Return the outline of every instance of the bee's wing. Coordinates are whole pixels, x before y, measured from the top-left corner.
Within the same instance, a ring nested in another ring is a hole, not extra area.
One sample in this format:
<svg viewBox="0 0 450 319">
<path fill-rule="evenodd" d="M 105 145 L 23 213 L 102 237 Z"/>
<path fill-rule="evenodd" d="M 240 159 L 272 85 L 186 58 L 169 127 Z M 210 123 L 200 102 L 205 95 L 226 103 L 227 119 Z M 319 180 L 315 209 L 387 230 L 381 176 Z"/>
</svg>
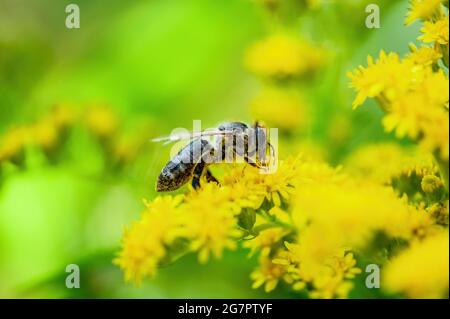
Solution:
<svg viewBox="0 0 450 319">
<path fill-rule="evenodd" d="M 197 132 L 190 132 L 174 134 L 169 135 L 155 138 L 152 139 L 153 142 L 164 142 L 164 145 L 183 140 L 199 138 L 205 136 L 214 136 L 233 135 L 234 131 L 220 130 L 214 129 L 216 130 L 208 130 Z"/>
</svg>

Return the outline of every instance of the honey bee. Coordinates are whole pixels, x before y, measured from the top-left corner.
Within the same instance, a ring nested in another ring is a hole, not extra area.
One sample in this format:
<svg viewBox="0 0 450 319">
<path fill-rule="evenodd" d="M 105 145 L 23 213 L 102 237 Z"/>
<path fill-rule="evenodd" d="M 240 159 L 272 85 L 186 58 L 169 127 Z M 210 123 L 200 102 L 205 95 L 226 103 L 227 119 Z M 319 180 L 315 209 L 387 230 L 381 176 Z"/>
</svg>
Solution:
<svg viewBox="0 0 450 319">
<path fill-rule="evenodd" d="M 152 139 L 156 142 L 164 141 L 167 143 L 179 141 L 185 139 L 192 140 L 183 148 L 164 166 L 159 175 L 156 185 L 156 191 L 160 192 L 173 191 L 179 188 L 191 180 L 192 186 L 195 190 L 200 187 L 200 180 L 203 175 L 207 182 L 212 182 L 219 183 L 208 168 L 211 164 L 236 162 L 239 157 L 252 166 L 263 169 L 267 169 L 270 157 L 273 157 L 274 149 L 272 145 L 268 142 L 267 129 L 262 125 L 257 122 L 252 126 L 246 124 L 241 122 L 224 122 L 215 129 L 183 134 L 178 134 Z M 207 139 L 213 137 L 213 142 Z"/>
</svg>

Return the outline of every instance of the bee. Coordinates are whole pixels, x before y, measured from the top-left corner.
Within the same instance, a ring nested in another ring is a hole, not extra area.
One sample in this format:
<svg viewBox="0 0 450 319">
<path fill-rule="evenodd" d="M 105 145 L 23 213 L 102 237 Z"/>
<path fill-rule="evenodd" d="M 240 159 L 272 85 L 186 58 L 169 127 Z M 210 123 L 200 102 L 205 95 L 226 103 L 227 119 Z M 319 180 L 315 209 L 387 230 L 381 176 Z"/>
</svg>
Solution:
<svg viewBox="0 0 450 319">
<path fill-rule="evenodd" d="M 177 153 L 164 167 L 161 171 L 157 180 L 156 187 L 156 191 L 161 192 L 173 191 L 184 185 L 190 180 L 193 188 L 197 190 L 200 186 L 200 180 L 203 175 L 207 182 L 214 182 L 219 184 L 218 180 L 214 177 L 208 167 L 212 164 L 236 162 L 237 158 L 241 158 L 250 165 L 258 168 L 267 169 L 269 165 L 269 160 L 272 156 L 274 152 L 274 147 L 268 142 L 267 129 L 257 121 L 252 127 L 242 122 L 224 122 L 215 129 L 183 134 L 177 134 L 153 139 L 153 141 L 158 142 L 164 141 L 168 143 L 179 141 L 185 139 L 191 140 L 188 144 Z M 208 140 L 212 137 L 214 141 Z"/>
</svg>

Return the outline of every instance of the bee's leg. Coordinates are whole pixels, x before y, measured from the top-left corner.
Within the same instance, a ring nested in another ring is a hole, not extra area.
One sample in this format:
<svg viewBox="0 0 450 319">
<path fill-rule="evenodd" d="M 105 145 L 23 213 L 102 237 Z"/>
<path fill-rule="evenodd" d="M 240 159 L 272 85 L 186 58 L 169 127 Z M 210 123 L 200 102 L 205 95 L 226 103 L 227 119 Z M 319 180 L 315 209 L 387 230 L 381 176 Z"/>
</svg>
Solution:
<svg viewBox="0 0 450 319">
<path fill-rule="evenodd" d="M 203 162 L 199 162 L 195 167 L 193 173 L 192 183 L 192 187 L 197 190 L 200 186 L 200 179 L 202 175 L 203 171 L 205 167 L 205 163 Z"/>
<path fill-rule="evenodd" d="M 247 155 L 245 155 L 244 158 L 245 162 L 250 165 L 256 168 L 260 168 L 260 166 L 259 166 L 255 163 L 249 159 Z"/>
<path fill-rule="evenodd" d="M 206 180 L 209 182 L 213 182 L 219 185 L 220 185 L 219 181 L 214 177 L 209 169 L 207 169 L 205 175 Z"/>
</svg>

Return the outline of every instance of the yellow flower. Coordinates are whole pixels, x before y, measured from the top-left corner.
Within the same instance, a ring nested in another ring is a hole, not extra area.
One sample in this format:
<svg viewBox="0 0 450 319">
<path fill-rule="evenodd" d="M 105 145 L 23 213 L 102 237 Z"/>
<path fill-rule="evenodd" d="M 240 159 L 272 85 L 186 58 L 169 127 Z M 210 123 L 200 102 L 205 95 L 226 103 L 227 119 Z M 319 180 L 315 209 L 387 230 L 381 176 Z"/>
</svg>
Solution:
<svg viewBox="0 0 450 319">
<path fill-rule="evenodd" d="M 431 153 L 438 149 L 443 159 L 448 159 L 449 147 L 449 122 L 448 111 L 445 107 L 449 101 L 448 78 L 442 71 L 436 72 L 426 69 L 423 73 L 423 77 L 421 81 L 417 83 L 413 89 L 398 97 L 390 106 L 390 112 L 383 118 L 383 123 L 387 131 L 391 131 L 395 129 L 396 135 L 400 137 L 408 136 L 413 139 L 418 140 L 423 148 Z"/>
<path fill-rule="evenodd" d="M 32 138 L 33 142 L 40 146 L 46 151 L 50 151 L 55 148 L 58 144 L 59 140 L 59 132 L 57 128 L 53 122 L 47 119 L 45 119 L 38 122 L 30 128 L 32 134 Z"/>
<path fill-rule="evenodd" d="M 319 278 L 319 279 L 315 281 L 315 289 L 310 293 L 310 297 L 315 299 L 319 298 L 323 299 L 340 298 L 346 298 L 353 287 L 353 283 L 347 281 L 343 281 L 341 278 L 333 276 L 324 276 Z"/>
<path fill-rule="evenodd" d="M 260 95 L 255 98 L 251 104 L 251 113 L 253 118 L 264 121 L 270 127 L 278 128 L 282 130 L 291 131 L 303 126 L 306 122 L 306 105 L 303 97 L 296 92 L 289 91 L 285 89 L 269 88 L 263 91 Z"/>
<path fill-rule="evenodd" d="M 178 207 L 182 199 L 182 196 L 170 197 L 172 196 L 157 197 L 153 202 L 146 203 L 146 209 L 143 213 L 140 220 L 134 223 L 131 228 L 126 230 L 122 242 L 122 250 L 113 262 L 125 271 L 125 279 L 128 281 L 134 281 L 137 285 L 145 277 L 153 277 L 156 273 L 158 265 L 162 258 L 166 256 L 167 248 L 176 238 L 184 235 L 181 225 L 180 211 Z"/>
<path fill-rule="evenodd" d="M 230 202 L 235 204 L 239 208 L 243 208 L 247 207 L 257 209 L 261 206 L 263 202 L 265 197 L 265 193 L 263 188 L 259 185 L 252 184 L 248 179 L 244 178 L 244 175 L 247 170 L 244 172 L 242 168 L 236 167 L 226 174 L 223 179 L 223 185 L 229 187 L 230 190 L 229 199 Z"/>
<path fill-rule="evenodd" d="M 299 242 L 309 241 L 316 251 L 314 254 L 318 260 L 338 249 L 362 247 L 368 243 L 376 231 L 383 231 L 392 237 L 404 238 L 408 240 L 415 236 L 424 236 L 429 233 L 433 233 L 434 225 L 429 216 L 409 205 L 406 200 L 399 198 L 393 189 L 389 187 L 385 187 L 367 182 L 356 182 L 348 180 L 347 183 L 333 184 L 317 183 L 301 184 L 297 186 L 296 194 L 292 209 L 292 216 L 294 223 L 300 232 Z"/>
<path fill-rule="evenodd" d="M 284 267 L 280 265 L 276 264 L 272 262 L 271 258 L 265 255 L 261 255 L 258 268 L 251 273 L 251 279 L 254 281 L 251 288 L 256 289 L 264 285 L 265 292 L 269 292 L 275 289 L 279 281 L 285 274 Z"/>
<path fill-rule="evenodd" d="M 419 213 L 411 213 L 408 222 L 408 227 L 411 233 L 410 241 L 422 240 L 432 236 L 441 231 L 441 227 L 437 226 L 434 218 L 423 210 L 419 210 Z"/>
<path fill-rule="evenodd" d="M 93 105 L 88 108 L 85 117 L 85 122 L 88 128 L 93 134 L 101 139 L 108 138 L 115 134 L 118 128 L 119 122 L 117 117 L 110 108 L 100 105 Z"/>
<path fill-rule="evenodd" d="M 342 167 L 335 168 L 322 161 L 316 161 L 308 160 L 300 161 L 300 157 L 298 157 L 295 163 L 297 172 L 296 176 L 295 185 L 306 185 L 312 183 L 323 183 L 327 184 L 329 183 L 338 185 L 346 182 L 347 176 L 341 172 Z"/>
<path fill-rule="evenodd" d="M 438 235 L 429 238 L 421 242 L 413 243 L 410 248 L 403 251 L 385 267 L 382 286 L 392 292 L 401 292 L 412 298 L 443 298 L 448 293 L 449 281 L 449 237 L 448 232 L 443 232 Z"/>
<path fill-rule="evenodd" d="M 76 115 L 74 111 L 70 106 L 63 104 L 59 104 L 52 108 L 52 109 L 49 115 L 49 117 L 55 126 L 59 129 L 65 129 L 71 125 L 73 124 L 76 119 Z"/>
<path fill-rule="evenodd" d="M 279 166 L 276 172 L 272 174 L 262 174 L 256 169 L 252 167 L 248 167 L 245 178 L 246 182 L 256 185 L 264 190 L 266 200 L 273 203 L 276 206 L 280 206 L 283 199 L 288 201 L 294 189 L 293 188 L 297 174 L 296 167 L 297 159 L 289 159 L 284 161 L 279 161 Z"/>
<path fill-rule="evenodd" d="M 409 297 L 441 297 L 448 293 L 448 194 L 440 177 L 447 174 L 442 168 L 449 158 L 448 75 L 439 68 L 446 63 L 445 45 L 448 53 L 448 18 L 443 16 L 440 0 L 412 0 L 407 22 L 425 19 L 422 41 L 435 42 L 433 47 L 410 45 L 411 52 L 402 58 L 398 54 L 381 51 L 377 59 L 368 56 L 368 65 L 349 73 L 351 85 L 358 92 L 352 107 L 360 106 L 368 98 L 375 98 L 385 113 L 382 123 L 387 131 L 394 131 L 398 137 L 407 137 L 417 142 L 419 147 L 403 147 L 399 144 L 387 143 L 363 146 L 348 157 L 343 166 L 333 167 L 322 161 L 323 155 L 288 157 L 280 156 L 278 169 L 269 175 L 247 164 L 235 164 L 223 168 L 219 184 L 206 182 L 203 176 L 200 189 L 190 189 L 183 195 L 158 197 L 148 204 L 141 218 L 126 231 L 122 243 L 122 249 L 115 261 L 124 271 L 126 279 L 138 282 L 146 276 L 153 276 L 160 265 L 190 251 L 197 254 L 199 262 L 204 263 L 212 257 L 220 258 L 226 249 L 235 249 L 240 243 L 252 253 L 259 253 L 259 266 L 250 274 L 253 288 L 263 287 L 266 292 L 274 290 L 281 281 L 294 290 L 303 290 L 313 298 L 347 298 L 360 271 L 356 258 L 360 252 L 366 261 L 383 261 L 383 290 L 394 293 L 402 293 Z M 296 79 L 311 75 L 324 64 L 324 52 L 292 34 L 277 32 L 250 47 L 245 58 L 246 67 L 265 80 Z M 268 86 L 252 103 L 252 115 L 286 131 L 302 128 L 306 106 L 297 91 L 278 82 L 278 86 Z M 110 111 L 101 107 L 86 117 L 89 129 L 101 139 L 117 137 L 118 120 Z M 125 162 L 135 155 L 128 143 L 107 144 L 117 160 Z M 330 132 L 338 131 L 342 134 L 328 136 L 336 143 L 342 143 L 351 132 L 345 119 L 337 117 Z M 302 144 L 287 134 L 281 144 L 295 150 Z M 260 0 L 274 10 L 279 1 Z"/>
<path fill-rule="evenodd" d="M 413 68 L 414 64 L 409 60 L 402 62 L 397 54 L 392 52 L 387 54 L 382 50 L 379 55 L 379 57 L 376 61 L 369 55 L 367 59 L 368 66 L 365 68 L 361 66 L 357 69 L 347 74 L 351 81 L 350 87 L 354 88 L 358 93 L 353 103 L 353 109 L 363 104 L 367 98 L 371 98 L 378 97 L 383 104 L 387 98 L 388 102 L 407 90 L 419 75 L 418 70 Z M 388 107 L 384 103 L 381 107 Z"/>
<path fill-rule="evenodd" d="M 391 53 L 387 55 L 382 51 L 379 58 L 375 63 L 369 55 L 367 68 L 361 68 L 349 74 L 351 85 L 359 92 L 353 103 L 353 108 L 361 105 L 367 97 L 375 97 L 387 113 L 383 120 L 383 125 L 387 131 L 395 131 L 399 138 L 406 136 L 418 141 L 425 150 L 431 153 L 438 150 L 443 159 L 448 159 L 449 148 L 448 144 L 449 134 L 449 120 L 447 107 L 449 98 L 448 83 L 448 78 L 442 70 L 434 73 L 430 66 L 418 65 L 410 57 L 401 61 L 397 54 Z"/>
<path fill-rule="evenodd" d="M 11 161 L 16 162 L 21 160 L 24 154 L 25 148 L 28 141 L 28 129 L 24 126 L 17 126 L 9 129 L 0 139 L 0 161 Z"/>
<path fill-rule="evenodd" d="M 426 21 L 420 32 L 424 33 L 418 39 L 426 43 L 434 42 L 441 45 L 449 45 L 449 17 L 445 16 L 439 20 L 432 22 Z"/>
<path fill-rule="evenodd" d="M 416 19 L 428 20 L 440 14 L 441 10 L 441 0 L 410 0 L 410 8 L 404 23 L 409 24 L 413 23 Z"/>
<path fill-rule="evenodd" d="M 250 249 L 250 256 L 254 254 L 258 251 L 261 251 L 261 255 L 267 256 L 271 253 L 272 249 L 288 232 L 284 229 L 280 227 L 274 228 L 266 229 L 260 232 L 258 236 L 252 239 L 245 241 L 243 246 Z"/>
<path fill-rule="evenodd" d="M 437 176 L 433 175 L 427 175 L 425 176 L 424 176 L 421 182 L 421 186 L 422 190 L 426 193 L 432 193 L 441 187 L 443 187 L 443 183 L 442 182 Z"/>
<path fill-rule="evenodd" d="M 395 143 L 382 143 L 365 145 L 355 150 L 345 161 L 345 170 L 354 176 L 364 179 L 373 181 L 381 184 L 390 185 L 394 179 L 403 176 L 408 177 L 412 175 L 416 175 L 421 177 L 428 174 L 436 174 L 438 170 L 431 155 L 420 152 L 414 148 L 405 148 Z"/>
<path fill-rule="evenodd" d="M 353 278 L 362 271 L 359 268 L 355 267 L 356 263 L 352 253 L 346 253 L 345 250 L 333 248 L 324 250 L 318 247 L 322 242 L 319 237 L 315 238 L 316 244 L 308 239 L 299 237 L 301 244 L 285 243 L 287 250 L 284 254 L 281 254 L 274 259 L 272 263 L 285 267 L 285 271 L 289 274 L 290 278 L 295 290 L 304 288 L 308 282 L 314 288 L 310 293 L 310 297 L 315 298 L 342 298 L 346 297 L 353 286 L 348 280 Z"/>
<path fill-rule="evenodd" d="M 427 212 L 433 219 L 438 225 L 448 226 L 449 222 L 449 201 L 447 200 L 446 202 L 442 203 L 436 203 L 430 206 L 427 210 Z"/>
<path fill-rule="evenodd" d="M 191 192 L 186 198 L 185 203 L 182 208 L 183 212 L 183 226 L 187 236 L 191 241 L 191 249 L 198 252 L 198 258 L 201 263 L 207 262 L 211 253 L 217 258 L 220 258 L 224 249 L 236 249 L 236 240 L 243 234 L 237 229 L 235 216 L 236 212 L 235 206 L 228 201 L 230 190 L 225 187 L 221 188 L 213 183 L 206 183 L 200 190 Z"/>
<path fill-rule="evenodd" d="M 343 250 L 340 254 L 332 257 L 331 261 L 328 265 L 327 272 L 320 276 L 314 279 L 314 290 L 309 294 L 313 298 L 323 298 L 327 299 L 332 298 L 346 298 L 353 287 L 353 283 L 345 279 L 353 279 L 356 275 L 361 273 L 361 269 L 356 267 L 355 268 L 356 262 L 352 253 L 347 253 Z"/>
<path fill-rule="evenodd" d="M 434 49 L 434 48 L 423 46 L 419 48 L 417 48 L 414 44 L 410 44 L 410 47 L 411 53 L 406 56 L 406 59 L 410 59 L 413 63 L 417 65 L 428 66 L 433 65 L 437 63 L 439 59 L 441 59 L 443 55 L 439 52 Z"/>
<path fill-rule="evenodd" d="M 361 269 L 356 267 L 356 261 L 354 257 L 353 253 L 347 253 L 343 251 L 339 256 L 335 256 L 333 257 L 331 266 L 336 274 L 343 277 L 347 279 L 353 279 L 356 275 L 361 273 Z"/>
<path fill-rule="evenodd" d="M 321 49 L 315 47 L 309 43 L 297 37 L 287 33 L 275 33 L 251 46 L 247 52 L 245 58 L 245 63 L 249 70 L 260 76 L 279 79 L 303 76 L 314 72 L 324 64 L 325 54 Z"/>
<path fill-rule="evenodd" d="M 283 200 L 288 200 L 293 190 L 293 184 L 297 175 L 296 168 L 297 159 L 290 158 L 284 161 L 279 161 L 279 167 L 273 174 L 262 174 L 259 169 L 246 165 L 244 170 L 238 166 L 224 177 L 224 185 L 226 185 L 236 192 L 236 190 L 240 190 L 239 194 L 241 194 L 237 200 L 242 203 L 242 207 L 250 207 L 257 209 L 262 205 L 264 200 L 272 203 L 276 206 L 280 206 Z"/>
<path fill-rule="evenodd" d="M 115 161 L 120 165 L 124 165 L 129 164 L 135 160 L 139 153 L 146 140 L 145 135 L 139 134 L 141 135 L 123 135 L 117 138 L 117 139 L 114 143 L 112 151 L 112 155 Z"/>
</svg>

